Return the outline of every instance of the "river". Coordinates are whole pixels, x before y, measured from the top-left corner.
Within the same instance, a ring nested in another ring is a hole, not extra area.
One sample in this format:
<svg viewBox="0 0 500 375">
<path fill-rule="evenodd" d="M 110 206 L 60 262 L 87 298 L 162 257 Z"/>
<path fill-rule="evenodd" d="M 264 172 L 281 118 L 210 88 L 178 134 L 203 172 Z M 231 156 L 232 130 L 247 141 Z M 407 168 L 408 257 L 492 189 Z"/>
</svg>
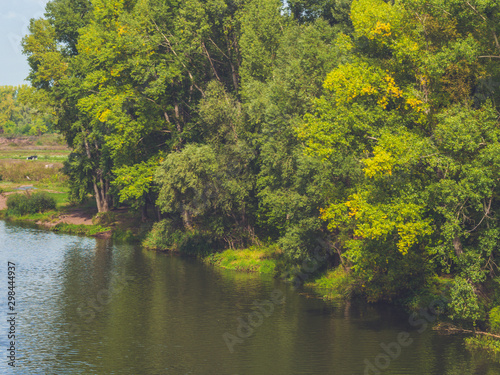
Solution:
<svg viewBox="0 0 500 375">
<path fill-rule="evenodd" d="M 267 275 L 241 273 L 214 268 L 195 260 L 147 251 L 132 245 L 114 244 L 111 240 L 62 235 L 0 221 L 0 255 L 2 271 L 0 283 L 1 349 L 0 374 L 191 374 L 210 375 L 325 374 L 346 375 L 359 374 L 438 375 L 500 374 L 500 366 L 479 354 L 472 355 L 463 348 L 463 337 L 438 335 L 423 319 L 411 321 L 409 315 L 391 306 L 358 304 L 337 305 L 315 298 Z M 15 336 L 15 368 L 10 368 L 5 354 L 9 348 L 7 314 L 7 261 L 15 263 Z"/>
</svg>

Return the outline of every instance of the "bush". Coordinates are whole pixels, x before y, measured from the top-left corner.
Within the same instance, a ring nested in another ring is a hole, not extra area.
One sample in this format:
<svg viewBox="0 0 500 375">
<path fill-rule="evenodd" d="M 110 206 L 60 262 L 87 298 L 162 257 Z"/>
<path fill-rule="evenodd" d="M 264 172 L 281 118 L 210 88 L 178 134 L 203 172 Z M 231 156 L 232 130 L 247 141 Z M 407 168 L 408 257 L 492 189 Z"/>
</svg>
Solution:
<svg viewBox="0 0 500 375">
<path fill-rule="evenodd" d="M 492 308 L 489 313 L 489 319 L 490 329 L 492 332 L 497 334 L 500 333 L 500 306 L 495 306 L 497 307 Z"/>
<path fill-rule="evenodd" d="M 170 220 L 163 220 L 155 223 L 152 229 L 148 234 L 143 242 L 143 246 L 150 249 L 159 250 L 174 251 L 188 255 L 206 255 L 214 252 L 222 246 L 211 234 L 207 232 L 196 230 L 187 231 L 177 230 L 175 228 Z"/>
<path fill-rule="evenodd" d="M 451 299 L 450 306 L 451 311 L 450 318 L 454 320 L 471 321 L 475 326 L 476 321 L 480 319 L 480 308 L 478 299 L 473 286 L 469 281 L 461 277 L 456 277 L 450 292 Z"/>
<path fill-rule="evenodd" d="M 31 194 L 30 193 L 22 194 L 14 194 L 9 196 L 7 200 L 7 207 L 10 214 L 18 215 L 22 215 L 31 214 L 52 210 L 56 208 L 56 200 L 44 192 L 40 192 Z"/>
<path fill-rule="evenodd" d="M 323 248 L 321 240 L 322 238 L 320 223 L 319 219 L 315 218 L 308 218 L 293 226 L 288 229 L 284 236 L 279 239 L 278 244 L 283 251 L 288 260 L 293 263 L 300 263 L 309 257 L 312 251 L 319 249 L 322 254 L 327 250 Z"/>
<path fill-rule="evenodd" d="M 172 225 L 171 221 L 165 219 L 158 222 L 154 223 L 153 227 L 146 237 L 143 242 L 143 246 L 149 249 L 158 250 L 171 250 L 173 246 L 172 235 L 173 234 Z"/>
<path fill-rule="evenodd" d="M 207 255 L 212 253 L 216 251 L 220 248 L 220 244 L 216 241 L 210 233 L 196 230 L 190 231 L 176 231 L 174 234 L 174 241 L 176 245 L 177 251 L 183 254 L 190 255 Z"/>
</svg>

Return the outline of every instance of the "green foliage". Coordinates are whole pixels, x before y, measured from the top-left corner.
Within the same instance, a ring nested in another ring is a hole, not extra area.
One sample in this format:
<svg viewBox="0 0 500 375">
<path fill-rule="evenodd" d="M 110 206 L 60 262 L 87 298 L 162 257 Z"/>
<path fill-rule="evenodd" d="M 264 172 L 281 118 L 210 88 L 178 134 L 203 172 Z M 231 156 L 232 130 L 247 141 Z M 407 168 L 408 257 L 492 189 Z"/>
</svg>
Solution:
<svg viewBox="0 0 500 375">
<path fill-rule="evenodd" d="M 453 278 L 447 277 L 440 277 L 435 275 L 426 277 L 424 284 L 414 291 L 407 293 L 406 298 L 401 298 L 399 302 L 405 306 L 411 311 L 417 311 L 428 308 L 432 304 L 439 300 L 444 301 L 448 301 L 450 298 L 450 290 L 454 282 Z"/>
<path fill-rule="evenodd" d="M 349 31 L 352 26 L 349 15 L 351 7 L 352 0 L 291 0 L 287 1 L 289 9 L 295 18 L 301 22 L 311 22 L 321 17 L 327 21 L 338 30 L 345 32 Z"/>
<path fill-rule="evenodd" d="M 38 92 L 26 85 L 16 86 L 0 86 L 0 127 L 5 135 L 9 136 L 32 135 L 39 135 L 54 132 L 54 125 L 56 121 L 51 106 L 47 103 L 47 99 L 42 92 Z"/>
<path fill-rule="evenodd" d="M 496 306 L 489 311 L 488 317 L 490 330 L 494 333 L 500 333 L 500 307 Z"/>
<path fill-rule="evenodd" d="M 207 145 L 196 145 L 192 144 L 185 147 L 181 152 L 168 155 L 162 165 L 157 171 L 156 180 L 160 186 L 158 204 L 164 213 L 177 215 L 183 222 L 184 226 L 189 229 L 199 226 L 210 229 L 216 239 L 225 237 L 228 242 L 233 242 L 232 234 L 227 232 L 226 227 L 232 223 L 245 220 L 244 216 L 245 202 L 248 193 L 243 182 L 239 184 L 241 171 L 233 171 L 231 164 L 224 164 L 213 148 Z"/>
<path fill-rule="evenodd" d="M 19 215 L 17 216 L 28 214 L 40 213 L 45 211 L 52 210 L 56 208 L 56 200 L 44 192 L 35 192 L 37 193 L 17 194 L 8 195 L 7 202 L 8 214 Z"/>
<path fill-rule="evenodd" d="M 164 219 L 160 221 L 155 223 L 154 223 L 153 227 L 146 236 L 141 245 L 149 249 L 165 251 L 166 250 L 172 250 L 175 244 L 173 240 L 173 234 L 175 230 L 171 221 Z"/>
<path fill-rule="evenodd" d="M 488 352 L 492 359 L 498 362 L 500 358 L 500 341 L 498 338 L 481 336 L 476 336 L 472 337 L 465 338 L 465 345 L 468 350 L 475 351 Z"/>
<path fill-rule="evenodd" d="M 257 267 L 260 255 L 231 252 L 265 240 L 280 245 L 283 269 L 296 269 L 315 252 L 329 255 L 319 271 L 342 263 L 349 272 L 334 271 L 319 283 L 351 292 L 349 284 L 370 301 L 402 299 L 415 308 L 434 297 L 450 294 L 450 314 L 454 319 L 474 323 L 482 319 L 490 299 L 477 296 L 494 293 L 488 288 L 500 261 L 500 229 L 498 225 L 500 156 L 500 129 L 498 125 L 500 5 L 493 1 L 291 0 L 287 2 L 260 0 L 188 0 L 183 2 L 151 0 L 51 0 L 44 19 L 33 20 L 23 44 L 31 68 L 30 79 L 34 89 L 0 92 L 0 120 L 7 132 L 22 123 L 22 131 L 37 133 L 49 130 L 47 113 L 73 150 L 65 164 L 72 200 L 83 200 L 92 193 L 100 212 L 107 212 L 117 201 L 142 210 L 144 221 L 149 208 L 165 220 L 156 223 L 144 243 L 147 247 L 197 254 L 223 247 L 232 248 L 212 260 L 228 267 Z M 20 112 L 30 123 L 16 121 L 16 99 L 26 107 Z"/>
<path fill-rule="evenodd" d="M 495 81 L 499 69 L 478 56 L 496 53 L 491 50 L 492 33 L 488 34 L 484 19 L 497 20 L 497 8 L 476 8 L 470 4 L 455 5 L 431 2 L 440 7 L 426 6 L 416 1 L 387 2 L 380 0 L 355 0 L 351 9 L 354 39 L 341 38 L 346 56 L 325 78 L 323 93 L 297 130 L 297 135 L 306 145 L 306 153 L 330 166 L 336 185 L 330 194 L 329 205 L 320 211 L 331 232 L 336 233 L 346 261 L 363 284 L 369 300 L 388 299 L 424 287 L 426 278 L 436 272 L 459 274 L 452 289 L 452 317 L 475 322 L 482 314 L 475 287 L 485 281 L 487 259 L 497 258 L 498 230 L 494 217 L 497 164 L 494 155 L 499 143 L 497 111 L 492 104 L 496 94 L 483 88 L 480 77 L 486 75 Z M 394 287 L 397 279 L 404 288 Z M 447 6 L 446 13 L 436 9 Z"/>
<path fill-rule="evenodd" d="M 314 246 L 319 246 L 316 242 L 318 238 L 321 238 L 321 221 L 317 218 L 311 217 L 313 218 L 308 218 L 301 221 L 295 225 L 289 227 L 282 237 L 277 242 L 290 262 L 300 262 L 307 258 Z"/>
<path fill-rule="evenodd" d="M 176 229 L 169 220 L 164 220 L 155 223 L 151 231 L 146 236 L 142 243 L 144 247 L 155 250 L 179 252 L 184 255 L 197 256 L 207 255 L 218 249 L 220 245 L 213 237 L 210 233 L 194 230 L 184 231 Z"/>
<path fill-rule="evenodd" d="M 450 317 L 455 320 L 462 320 L 471 322 L 475 325 L 477 320 L 481 317 L 481 313 L 478 299 L 473 286 L 470 282 L 458 276 L 455 280 L 450 292 L 451 300 L 449 304 L 450 313 Z"/>
<path fill-rule="evenodd" d="M 119 187 L 119 196 L 121 202 L 128 200 L 135 202 L 140 201 L 141 198 L 151 192 L 153 188 L 153 179 L 155 171 L 159 163 L 155 157 L 145 162 L 131 166 L 124 166 L 115 170 L 116 178 L 113 182 L 113 185 Z"/>
</svg>

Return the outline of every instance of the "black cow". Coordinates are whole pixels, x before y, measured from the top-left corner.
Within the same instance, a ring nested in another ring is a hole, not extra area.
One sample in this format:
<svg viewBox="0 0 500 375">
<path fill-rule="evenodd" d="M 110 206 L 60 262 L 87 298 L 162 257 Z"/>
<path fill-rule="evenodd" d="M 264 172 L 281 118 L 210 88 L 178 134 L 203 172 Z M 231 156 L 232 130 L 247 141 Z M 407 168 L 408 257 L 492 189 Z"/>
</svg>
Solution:
<svg viewBox="0 0 500 375">
<path fill-rule="evenodd" d="M 37 160 L 37 156 L 35 155 L 27 157 L 27 160 Z"/>
</svg>

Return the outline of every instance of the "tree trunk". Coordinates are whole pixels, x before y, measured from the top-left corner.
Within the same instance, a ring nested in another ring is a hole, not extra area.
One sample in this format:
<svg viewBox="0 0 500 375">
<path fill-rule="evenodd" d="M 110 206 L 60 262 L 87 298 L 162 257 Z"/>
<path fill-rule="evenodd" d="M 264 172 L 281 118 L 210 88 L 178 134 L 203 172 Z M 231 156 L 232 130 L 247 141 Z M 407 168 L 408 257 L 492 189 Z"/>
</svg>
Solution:
<svg viewBox="0 0 500 375">
<path fill-rule="evenodd" d="M 144 197 L 144 202 L 142 207 L 141 216 L 141 221 L 144 222 L 148 219 L 148 211 L 147 213 L 148 207 L 147 199 L 148 198 Z"/>
<path fill-rule="evenodd" d="M 108 182 L 104 183 L 101 177 L 101 186 L 99 187 L 95 179 L 94 178 L 93 184 L 96 202 L 98 210 L 99 213 L 104 212 L 108 212 L 110 208 L 110 198 L 108 193 L 109 187 L 109 183 Z"/>
<path fill-rule="evenodd" d="M 99 189 L 95 180 L 93 181 L 93 185 L 95 196 L 98 212 L 103 212 L 102 205 L 102 200 L 101 198 Z"/>
<path fill-rule="evenodd" d="M 108 193 L 109 189 L 109 181 L 104 182 L 102 176 L 102 171 L 98 168 L 94 173 L 93 181 L 93 185 L 97 207 L 99 213 L 109 211 L 109 197 Z M 93 159 L 89 144 L 87 140 L 87 135 L 88 134 L 84 133 L 84 143 L 86 151 L 87 157 L 91 160 Z M 100 187 L 98 184 L 98 178 L 100 182 Z"/>
<path fill-rule="evenodd" d="M 454 249 L 456 254 L 458 258 L 459 257 L 463 254 L 463 250 L 461 242 L 459 237 L 457 235 L 452 241 Z"/>
<path fill-rule="evenodd" d="M 182 217 L 183 223 L 186 229 L 191 230 L 193 229 L 191 222 L 191 218 L 189 213 L 185 206 L 183 201 L 182 210 Z"/>
</svg>

